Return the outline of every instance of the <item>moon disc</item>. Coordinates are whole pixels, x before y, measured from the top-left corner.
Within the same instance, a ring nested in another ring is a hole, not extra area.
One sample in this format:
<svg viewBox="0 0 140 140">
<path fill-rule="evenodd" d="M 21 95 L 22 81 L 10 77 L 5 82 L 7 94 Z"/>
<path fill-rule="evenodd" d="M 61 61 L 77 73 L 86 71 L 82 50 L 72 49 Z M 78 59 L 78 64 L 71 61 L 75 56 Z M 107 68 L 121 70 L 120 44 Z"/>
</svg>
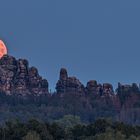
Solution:
<svg viewBox="0 0 140 140">
<path fill-rule="evenodd" d="M 0 59 L 3 55 L 7 54 L 7 48 L 3 41 L 1 39 L 0 42 Z"/>
</svg>

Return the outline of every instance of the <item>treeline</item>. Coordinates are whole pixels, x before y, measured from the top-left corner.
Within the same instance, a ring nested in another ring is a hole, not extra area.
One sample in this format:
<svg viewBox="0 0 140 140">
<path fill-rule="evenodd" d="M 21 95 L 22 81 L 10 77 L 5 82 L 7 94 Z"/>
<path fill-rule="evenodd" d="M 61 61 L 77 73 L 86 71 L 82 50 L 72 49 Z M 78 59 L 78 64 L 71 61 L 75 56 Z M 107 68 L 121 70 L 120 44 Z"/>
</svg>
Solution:
<svg viewBox="0 0 140 140">
<path fill-rule="evenodd" d="M 93 94 L 82 94 L 73 93 L 57 94 L 55 93 L 51 95 L 45 94 L 47 95 L 37 96 L 31 96 L 33 95 L 25 96 L 18 96 L 14 95 L 10 96 L 3 94 L 5 93 L 0 93 L 0 124 L 11 118 L 14 119 L 18 119 L 22 121 L 27 121 L 32 118 L 39 119 L 46 122 L 52 122 L 70 114 L 74 116 L 79 116 L 84 123 L 93 123 L 99 118 L 110 118 L 117 121 L 122 121 L 129 124 L 136 125 L 140 125 L 140 94 L 136 92 L 137 93 L 132 93 L 131 91 L 122 89 L 119 92 L 116 96 L 107 95 L 105 96 L 101 96 Z"/>
<path fill-rule="evenodd" d="M 140 140 L 140 126 L 133 126 L 127 125 L 123 123 L 117 122 L 113 122 L 109 120 L 100 119 L 91 124 L 84 124 L 80 121 L 79 117 L 68 115 L 63 118 L 52 123 L 47 123 L 38 121 L 33 119 L 25 123 L 18 121 L 19 120 L 13 121 L 9 121 L 5 123 L 6 124 L 0 127 L 0 139 L 3 140 Z"/>
<path fill-rule="evenodd" d="M 116 115 L 116 111 L 113 106 L 111 101 L 107 98 L 108 102 L 107 104 L 105 100 L 101 102 L 100 98 L 96 99 L 94 95 L 84 96 L 72 93 L 70 94 L 61 94 L 63 95 L 58 94 L 54 94 L 51 96 L 41 96 L 37 97 L 31 96 L 26 97 L 20 96 L 8 96 L 2 93 L 0 95 L 0 109 L 1 113 L 0 118 L 0 122 L 2 121 L 4 122 L 10 118 L 14 118 L 12 119 L 18 118 L 19 120 L 26 121 L 30 119 L 31 118 L 36 118 L 45 121 L 51 122 L 59 119 L 66 115 L 70 114 L 76 116 L 80 116 L 83 122 L 89 123 L 94 122 L 97 118 L 101 117 L 108 118 L 108 117 L 113 119 Z"/>
</svg>

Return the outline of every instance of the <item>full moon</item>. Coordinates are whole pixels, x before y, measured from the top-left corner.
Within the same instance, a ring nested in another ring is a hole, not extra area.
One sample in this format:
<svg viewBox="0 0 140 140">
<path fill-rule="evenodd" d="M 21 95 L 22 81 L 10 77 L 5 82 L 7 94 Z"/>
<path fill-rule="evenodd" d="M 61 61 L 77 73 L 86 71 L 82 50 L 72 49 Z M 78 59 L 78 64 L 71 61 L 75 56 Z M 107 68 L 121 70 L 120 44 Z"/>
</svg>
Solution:
<svg viewBox="0 0 140 140">
<path fill-rule="evenodd" d="M 0 58 L 4 57 L 2 56 L 6 54 L 7 54 L 7 50 L 6 46 L 2 40 L 0 40 Z"/>
</svg>

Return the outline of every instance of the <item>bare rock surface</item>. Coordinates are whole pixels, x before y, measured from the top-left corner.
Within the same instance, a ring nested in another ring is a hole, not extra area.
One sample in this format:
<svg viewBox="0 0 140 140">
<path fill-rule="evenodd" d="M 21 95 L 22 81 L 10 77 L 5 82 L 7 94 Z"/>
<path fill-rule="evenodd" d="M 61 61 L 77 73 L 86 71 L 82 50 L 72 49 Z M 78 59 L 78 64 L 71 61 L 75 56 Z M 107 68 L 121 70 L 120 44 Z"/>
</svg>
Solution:
<svg viewBox="0 0 140 140">
<path fill-rule="evenodd" d="M 34 67 L 29 68 L 29 64 L 27 60 L 23 59 L 16 60 L 14 57 L 8 55 L 4 55 L 0 60 L 0 90 L 8 95 L 16 94 L 24 96 L 27 95 L 33 94 L 39 96 L 37 95 L 43 94 L 47 94 L 48 92 L 48 84 L 47 80 L 43 79 L 42 78 L 39 74 L 37 69 Z"/>
</svg>

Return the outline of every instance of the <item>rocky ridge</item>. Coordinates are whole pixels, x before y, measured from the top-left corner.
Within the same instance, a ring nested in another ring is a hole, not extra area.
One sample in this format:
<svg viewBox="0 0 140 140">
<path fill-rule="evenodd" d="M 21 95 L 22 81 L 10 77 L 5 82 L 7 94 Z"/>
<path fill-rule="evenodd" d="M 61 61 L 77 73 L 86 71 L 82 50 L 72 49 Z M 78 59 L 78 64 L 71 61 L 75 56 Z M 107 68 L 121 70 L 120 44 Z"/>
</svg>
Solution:
<svg viewBox="0 0 140 140">
<path fill-rule="evenodd" d="M 49 85 L 47 80 L 42 78 L 39 74 L 37 68 L 33 67 L 29 67 L 29 63 L 26 59 L 22 59 L 16 60 L 16 58 L 12 56 L 6 55 L 4 55 L 0 60 L 0 91 L 5 93 L 8 95 L 13 95 L 13 94 L 25 96 L 28 95 L 34 95 L 39 96 L 45 94 L 49 94 L 49 90 L 48 92 Z M 56 91 L 58 94 L 69 93 L 75 93 L 83 95 L 87 94 L 91 94 L 101 96 L 116 96 L 113 87 L 110 83 L 106 83 L 102 84 L 98 83 L 97 82 L 96 80 L 92 80 L 88 81 L 86 86 L 83 85 L 80 81 L 80 80 L 73 76 L 69 76 L 67 71 L 65 68 L 61 68 L 58 82 L 56 84 Z M 118 82 L 118 87 L 116 91 L 117 92 L 119 93 L 124 92 L 131 92 L 131 91 L 135 92 L 139 92 L 140 90 L 137 84 L 135 82 L 131 85 L 123 85 L 119 83 Z"/>
</svg>

